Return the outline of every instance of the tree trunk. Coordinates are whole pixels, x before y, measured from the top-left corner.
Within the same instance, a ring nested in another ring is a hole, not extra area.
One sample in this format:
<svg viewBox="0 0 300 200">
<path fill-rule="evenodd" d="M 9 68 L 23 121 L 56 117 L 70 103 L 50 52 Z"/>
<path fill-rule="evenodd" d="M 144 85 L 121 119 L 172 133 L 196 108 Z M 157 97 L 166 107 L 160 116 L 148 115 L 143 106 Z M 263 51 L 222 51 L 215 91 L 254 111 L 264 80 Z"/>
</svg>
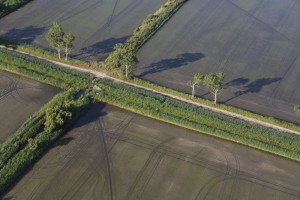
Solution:
<svg viewBox="0 0 300 200">
<path fill-rule="evenodd" d="M 66 44 L 65 51 L 66 56 L 65 59 L 67 62 L 68 58 L 68 46 Z"/>
<path fill-rule="evenodd" d="M 193 83 L 192 88 L 192 96 L 194 99 L 195 89 L 195 85 Z"/>
<path fill-rule="evenodd" d="M 217 104 L 217 92 L 215 92 L 214 95 L 214 103 Z"/>
<path fill-rule="evenodd" d="M 60 46 L 59 44 L 57 48 L 58 54 L 59 59 L 61 59 L 61 51 Z"/>
<path fill-rule="evenodd" d="M 128 78 L 128 73 L 129 75 L 128 71 L 130 66 L 129 65 L 125 65 L 126 73 L 125 71 L 126 75 L 126 78 Z"/>
</svg>

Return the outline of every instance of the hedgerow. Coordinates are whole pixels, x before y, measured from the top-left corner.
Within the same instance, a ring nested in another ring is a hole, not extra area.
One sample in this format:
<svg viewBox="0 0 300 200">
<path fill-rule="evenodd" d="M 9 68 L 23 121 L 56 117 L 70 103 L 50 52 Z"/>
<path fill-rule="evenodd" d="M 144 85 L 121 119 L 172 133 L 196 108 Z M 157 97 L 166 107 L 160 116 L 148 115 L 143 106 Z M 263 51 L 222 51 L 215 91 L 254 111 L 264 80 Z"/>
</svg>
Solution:
<svg viewBox="0 0 300 200">
<path fill-rule="evenodd" d="M 187 0 L 169 0 L 159 8 L 154 14 L 150 14 L 142 23 L 139 27 L 134 30 L 132 35 L 127 40 L 122 47 L 126 49 L 125 51 L 119 50 L 117 44 L 115 47 L 115 51 L 111 53 L 105 61 L 104 69 L 117 69 L 121 68 L 120 63 L 124 63 L 116 58 L 123 57 L 118 55 L 121 52 L 125 52 L 134 51 L 134 53 L 144 44 L 160 29 Z"/>
<path fill-rule="evenodd" d="M 287 133 L 270 128 L 244 121 L 240 119 L 232 117 L 219 113 L 208 110 L 155 93 L 127 85 L 119 83 L 106 79 L 98 79 L 94 82 L 100 90 L 95 90 L 93 97 L 104 102 L 154 118 L 167 122 L 225 139 L 240 143 L 259 149 L 296 160 L 300 160 L 300 137 L 296 135 Z"/>
<path fill-rule="evenodd" d="M 2 144 L 0 144 L 0 195 L 15 181 L 17 177 L 21 175 L 28 166 L 34 162 L 54 141 L 71 127 L 74 123 L 88 108 L 91 102 L 89 96 L 83 93 L 79 98 L 78 96 L 78 91 L 74 90 L 69 90 L 58 95 L 54 98 L 46 105 L 23 124 L 17 132 L 12 135 Z M 63 113 L 68 113 L 68 117 L 64 117 Z M 46 116 L 48 115 L 53 116 L 49 118 Z"/>
</svg>

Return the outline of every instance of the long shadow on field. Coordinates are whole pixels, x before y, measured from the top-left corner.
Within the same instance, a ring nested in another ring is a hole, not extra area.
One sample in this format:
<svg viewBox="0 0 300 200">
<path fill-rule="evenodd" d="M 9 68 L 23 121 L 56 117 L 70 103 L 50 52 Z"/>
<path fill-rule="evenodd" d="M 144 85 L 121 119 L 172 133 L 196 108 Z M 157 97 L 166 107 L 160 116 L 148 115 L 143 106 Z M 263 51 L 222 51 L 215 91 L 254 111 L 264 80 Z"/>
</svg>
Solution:
<svg viewBox="0 0 300 200">
<path fill-rule="evenodd" d="M 181 67 L 193 62 L 197 61 L 204 57 L 204 54 L 200 53 L 183 53 L 185 54 L 178 55 L 174 58 L 162 60 L 156 63 L 154 63 L 144 69 L 146 69 L 147 70 L 143 72 L 137 77 L 142 77 L 148 75 L 148 74 L 152 74 L 164 71 L 170 69 Z"/>
<path fill-rule="evenodd" d="M 240 78 L 233 80 L 226 84 L 226 86 L 240 86 L 244 85 L 246 86 L 243 86 L 244 89 L 236 92 L 234 96 L 228 99 L 223 103 L 225 103 L 233 99 L 246 94 L 251 93 L 258 93 L 266 86 L 282 80 L 283 79 L 278 77 L 276 78 L 261 78 L 256 80 L 249 83 L 249 79 L 245 78 Z M 248 84 L 246 85 L 244 84 Z"/>
<path fill-rule="evenodd" d="M 99 117 L 104 116 L 108 113 L 102 111 L 105 106 L 105 104 L 103 103 L 98 103 L 94 105 L 93 105 L 85 115 L 85 116 L 80 119 L 75 125 L 73 128 L 78 128 L 86 125 L 99 119 Z"/>
<path fill-rule="evenodd" d="M 53 146 L 53 149 L 55 147 L 68 145 L 73 139 L 74 141 L 74 138 L 72 137 L 65 137 L 67 138 L 62 138 L 56 142 Z"/>
<path fill-rule="evenodd" d="M 92 56 L 99 56 L 99 60 L 103 60 L 107 55 L 107 54 L 112 52 L 114 50 L 114 46 L 118 43 L 124 43 L 127 39 L 130 36 L 124 36 L 126 37 L 118 38 L 112 38 L 98 42 L 88 47 L 82 49 L 79 51 L 81 52 L 76 55 L 73 56 L 80 59 L 87 59 Z"/>
<path fill-rule="evenodd" d="M 37 37 L 43 34 L 44 33 L 46 28 L 44 27 L 40 27 L 31 26 L 21 29 L 14 29 L 16 28 L 11 29 L 3 35 L 3 38 L 17 41 L 23 43 L 27 44 L 31 44 L 35 39 Z"/>
</svg>

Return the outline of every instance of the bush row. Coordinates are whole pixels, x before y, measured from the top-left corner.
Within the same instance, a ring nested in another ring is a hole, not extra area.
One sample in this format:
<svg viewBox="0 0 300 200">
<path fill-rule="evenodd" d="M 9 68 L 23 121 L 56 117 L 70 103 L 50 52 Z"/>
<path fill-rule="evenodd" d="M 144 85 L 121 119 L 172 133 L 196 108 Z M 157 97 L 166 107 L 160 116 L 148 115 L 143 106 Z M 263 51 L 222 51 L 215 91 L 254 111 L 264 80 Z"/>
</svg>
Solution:
<svg viewBox="0 0 300 200">
<path fill-rule="evenodd" d="M 46 105 L 23 124 L 19 130 L 12 135 L 2 144 L 0 144 L 0 194 L 4 192 L 28 167 L 32 163 L 60 136 L 70 128 L 74 123 L 88 108 L 91 102 L 88 95 L 83 94 L 78 98 L 78 92 L 74 90 L 69 90 L 58 95 L 54 98 Z M 67 112 L 67 118 L 65 115 Z"/>
<path fill-rule="evenodd" d="M 27 55 L 22 54 L 17 52 L 5 49 L 0 49 L 0 69 L 8 71 L 28 77 L 51 85 L 65 89 L 73 87 L 83 88 L 89 86 L 93 78 L 91 74 L 79 72 L 75 70 L 68 69 L 40 59 Z"/>
<path fill-rule="evenodd" d="M 132 35 L 131 36 L 125 43 L 122 47 L 123 48 L 127 49 L 127 51 L 134 51 L 134 53 L 146 42 L 168 21 L 171 17 L 187 0 L 169 0 L 159 8 L 154 14 L 150 14 L 142 23 L 139 27 L 134 30 Z M 109 68 L 121 68 L 120 63 L 124 63 L 123 62 L 117 61 L 116 63 L 115 59 L 123 56 L 121 56 L 115 55 L 117 54 L 125 51 L 118 51 L 116 48 L 115 51 L 111 53 L 108 57 L 105 62 L 106 66 L 104 67 Z"/>
<path fill-rule="evenodd" d="M 300 160 L 300 138 L 299 136 L 283 132 L 245 121 L 219 113 L 212 112 L 208 110 L 161 95 L 145 90 L 104 79 L 97 79 L 95 82 L 100 89 L 94 91 L 94 98 L 104 102 L 154 118 L 191 129 L 225 139 L 240 143 L 289 158 L 296 160 Z"/>
</svg>

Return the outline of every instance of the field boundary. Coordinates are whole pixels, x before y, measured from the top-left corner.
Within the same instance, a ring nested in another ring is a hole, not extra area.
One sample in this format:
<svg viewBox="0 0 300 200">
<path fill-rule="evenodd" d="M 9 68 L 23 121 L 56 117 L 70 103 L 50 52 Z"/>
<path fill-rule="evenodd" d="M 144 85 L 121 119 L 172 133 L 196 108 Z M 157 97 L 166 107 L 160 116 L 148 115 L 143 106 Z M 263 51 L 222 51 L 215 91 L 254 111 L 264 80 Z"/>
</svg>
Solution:
<svg viewBox="0 0 300 200">
<path fill-rule="evenodd" d="M 130 82 L 110 76 L 102 72 L 97 71 L 92 69 L 89 69 L 79 68 L 75 66 L 55 61 L 28 53 L 25 53 L 19 50 L 17 50 L 0 45 L 0 48 L 4 48 L 9 50 L 14 51 L 40 59 L 56 64 L 65 68 L 76 70 L 81 72 L 85 72 L 93 74 L 95 77 L 100 78 L 106 78 L 112 80 L 129 85 L 159 94 L 170 97 L 177 100 L 195 105 L 199 107 L 203 108 L 229 116 L 241 119 L 245 121 L 261 125 L 270 128 L 298 135 L 300 136 L 300 131 L 293 130 L 289 129 L 276 125 L 266 122 L 252 118 L 239 114 L 218 108 L 217 108 L 197 102 L 181 97 L 171 94 L 153 89 L 143 86 Z"/>
</svg>

